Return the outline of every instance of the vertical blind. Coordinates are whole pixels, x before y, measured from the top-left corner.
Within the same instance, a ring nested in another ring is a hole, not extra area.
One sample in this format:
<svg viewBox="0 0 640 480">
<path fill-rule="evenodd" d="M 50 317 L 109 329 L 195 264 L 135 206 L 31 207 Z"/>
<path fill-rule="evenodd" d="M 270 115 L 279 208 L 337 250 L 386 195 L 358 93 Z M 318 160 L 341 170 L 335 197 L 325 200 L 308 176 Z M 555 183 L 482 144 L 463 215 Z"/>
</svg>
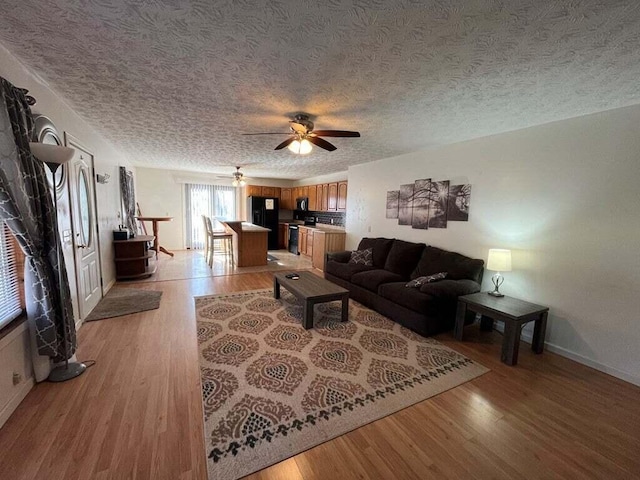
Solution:
<svg viewBox="0 0 640 480">
<path fill-rule="evenodd" d="M 0 226 L 0 329 L 4 326 L 17 317 L 22 311 L 20 297 L 16 259 L 14 248 L 15 243 L 11 239 L 11 233 L 5 223 L 1 221 Z"/>
<path fill-rule="evenodd" d="M 211 217 L 214 229 L 221 228 L 220 224 L 216 224 L 216 220 L 236 220 L 236 188 L 229 186 L 197 184 L 190 184 L 185 184 L 186 208 L 186 247 L 189 249 L 204 249 L 205 233 L 202 217 L 204 215 Z"/>
</svg>

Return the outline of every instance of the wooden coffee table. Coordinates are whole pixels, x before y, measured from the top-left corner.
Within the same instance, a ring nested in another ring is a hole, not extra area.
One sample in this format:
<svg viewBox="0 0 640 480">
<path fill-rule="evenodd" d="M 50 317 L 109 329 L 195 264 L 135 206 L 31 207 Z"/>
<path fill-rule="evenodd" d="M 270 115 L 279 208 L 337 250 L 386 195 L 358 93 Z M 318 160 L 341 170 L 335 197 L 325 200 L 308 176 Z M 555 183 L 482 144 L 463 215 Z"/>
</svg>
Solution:
<svg viewBox="0 0 640 480">
<path fill-rule="evenodd" d="M 297 298 L 303 302 L 303 325 L 305 329 L 311 329 L 313 325 L 314 304 L 340 300 L 342 301 L 342 322 L 348 321 L 349 291 L 332 283 L 325 279 L 307 271 L 297 272 L 288 272 L 276 273 L 274 276 L 274 299 L 280 298 L 280 287 L 282 286 Z M 301 277 L 297 280 L 286 278 L 286 275 L 291 273 L 296 273 Z"/>
</svg>

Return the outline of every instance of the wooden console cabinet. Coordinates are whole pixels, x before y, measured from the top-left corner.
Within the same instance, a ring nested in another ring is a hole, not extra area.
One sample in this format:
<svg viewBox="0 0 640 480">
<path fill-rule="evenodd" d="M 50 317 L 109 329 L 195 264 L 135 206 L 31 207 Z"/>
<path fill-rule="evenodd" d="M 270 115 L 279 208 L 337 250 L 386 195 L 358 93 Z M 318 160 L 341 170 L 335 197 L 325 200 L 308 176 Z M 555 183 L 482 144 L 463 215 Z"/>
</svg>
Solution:
<svg viewBox="0 0 640 480">
<path fill-rule="evenodd" d="M 153 242 L 156 237 L 149 235 L 139 235 L 135 237 L 125 240 L 114 240 L 116 275 L 117 280 L 136 279 L 148 277 L 154 274 L 157 268 L 154 251 L 149 249 L 149 242 Z"/>
</svg>

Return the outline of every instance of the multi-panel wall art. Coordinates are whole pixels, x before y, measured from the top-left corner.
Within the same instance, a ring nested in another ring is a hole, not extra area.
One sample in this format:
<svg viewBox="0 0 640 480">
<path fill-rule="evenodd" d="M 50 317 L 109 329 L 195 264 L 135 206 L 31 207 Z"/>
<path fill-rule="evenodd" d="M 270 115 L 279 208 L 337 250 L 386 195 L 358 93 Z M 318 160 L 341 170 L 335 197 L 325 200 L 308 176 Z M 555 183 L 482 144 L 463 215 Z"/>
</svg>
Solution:
<svg viewBox="0 0 640 480">
<path fill-rule="evenodd" d="M 449 221 L 468 221 L 469 215 L 471 184 L 451 185 L 449 180 L 437 181 L 430 179 L 420 179 L 411 184 L 400 185 L 400 190 L 387 191 L 386 212 L 386 218 L 397 219 L 399 225 L 411 225 L 414 229 L 446 228 Z"/>
</svg>

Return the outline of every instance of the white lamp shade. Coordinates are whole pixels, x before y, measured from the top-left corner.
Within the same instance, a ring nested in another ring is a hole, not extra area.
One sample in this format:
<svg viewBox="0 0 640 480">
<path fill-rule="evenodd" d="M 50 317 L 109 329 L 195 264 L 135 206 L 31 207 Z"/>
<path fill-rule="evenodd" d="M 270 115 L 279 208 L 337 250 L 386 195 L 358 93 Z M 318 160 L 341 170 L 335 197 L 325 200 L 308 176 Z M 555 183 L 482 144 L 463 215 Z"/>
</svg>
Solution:
<svg viewBox="0 0 640 480">
<path fill-rule="evenodd" d="M 68 162 L 74 156 L 74 149 L 67 147 L 56 145 L 46 144 L 34 142 L 29 142 L 31 153 L 39 160 L 46 163 L 63 164 Z"/>
<path fill-rule="evenodd" d="M 312 144 L 306 139 L 302 139 L 301 141 L 295 140 L 289 144 L 288 149 L 294 153 L 304 155 L 310 153 L 312 150 Z"/>
<path fill-rule="evenodd" d="M 511 251 L 507 249 L 490 249 L 489 251 L 487 264 L 486 268 L 491 271 L 504 272 L 511 271 L 512 267 L 511 256 Z"/>
</svg>

